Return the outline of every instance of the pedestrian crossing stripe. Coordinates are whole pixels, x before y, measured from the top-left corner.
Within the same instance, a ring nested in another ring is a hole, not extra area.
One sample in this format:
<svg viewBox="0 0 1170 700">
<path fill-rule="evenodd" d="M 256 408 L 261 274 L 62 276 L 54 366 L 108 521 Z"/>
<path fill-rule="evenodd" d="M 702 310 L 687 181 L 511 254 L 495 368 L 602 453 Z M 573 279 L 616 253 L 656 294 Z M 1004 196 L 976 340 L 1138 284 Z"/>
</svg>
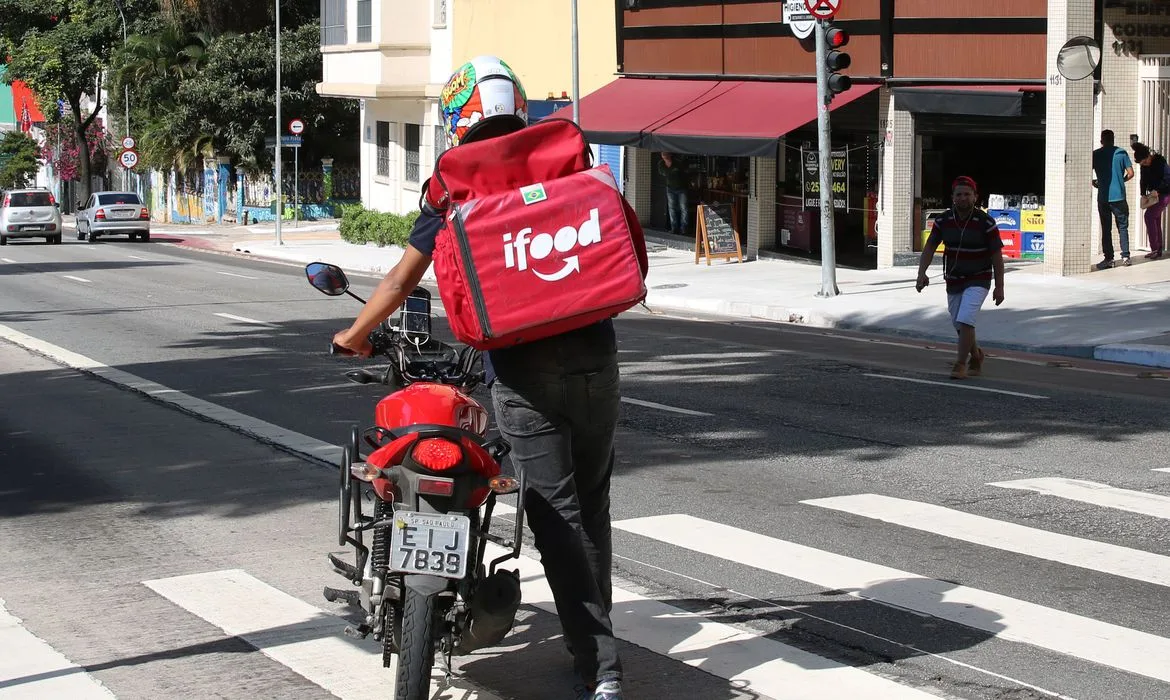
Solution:
<svg viewBox="0 0 1170 700">
<path fill-rule="evenodd" d="M 0 700 L 42 700 L 48 698 L 67 698 L 71 700 L 112 700 L 115 696 L 96 679 L 51 646 L 23 627 L 22 621 L 8 612 L 5 601 L 0 600 L 0 658 Z"/>
<path fill-rule="evenodd" d="M 1170 557 L 1143 551 L 1038 529 L 925 503 L 873 494 L 861 494 L 801 501 L 806 505 L 830 509 L 1014 553 L 1164 586 L 1170 586 Z"/>
<path fill-rule="evenodd" d="M 380 645 L 372 640 L 358 641 L 344 636 L 345 620 L 279 590 L 241 570 L 225 570 L 142 582 L 148 587 L 171 602 L 217 627 L 225 633 L 242 639 L 265 655 L 322 688 L 345 700 L 384 700 L 395 676 L 395 668 L 382 668 Z M 436 700 L 499 700 L 495 696 L 457 681 L 452 687 L 442 687 L 440 675 L 432 680 L 432 698 Z"/>
<path fill-rule="evenodd" d="M 1126 511 L 1163 519 L 1170 519 L 1170 496 L 1123 489 L 1091 481 L 1062 478 L 1049 477 L 997 482 L 987 484 L 995 487 L 1033 491 L 1041 494 L 1114 509 Z"/>
<path fill-rule="evenodd" d="M 829 590 L 840 590 L 854 596 L 979 629 L 1006 640 L 1028 644 L 1139 675 L 1170 682 L 1170 639 L 997 594 L 938 580 L 686 515 L 661 515 L 614 522 L 614 528 L 711 556 L 821 586 Z"/>
</svg>

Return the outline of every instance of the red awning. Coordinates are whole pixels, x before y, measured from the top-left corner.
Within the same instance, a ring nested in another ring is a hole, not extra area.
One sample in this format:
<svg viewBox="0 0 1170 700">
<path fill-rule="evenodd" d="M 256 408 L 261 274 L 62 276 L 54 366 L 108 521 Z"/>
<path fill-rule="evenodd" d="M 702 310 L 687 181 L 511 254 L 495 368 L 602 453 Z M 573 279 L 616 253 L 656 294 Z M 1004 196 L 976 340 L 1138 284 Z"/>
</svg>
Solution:
<svg viewBox="0 0 1170 700">
<path fill-rule="evenodd" d="M 813 83 L 746 81 L 723 81 L 722 89 L 692 103 L 684 113 L 654 129 L 650 135 L 647 146 L 653 150 L 733 156 L 775 157 L 778 138 L 817 119 L 818 109 L 817 86 Z M 832 99 L 831 108 L 836 109 L 875 91 L 879 85 L 856 85 Z"/>
<path fill-rule="evenodd" d="M 620 78 L 581 98 L 579 116 L 582 127 L 590 143 L 638 146 L 643 136 L 655 126 L 681 113 L 689 104 L 720 87 L 719 81 L 704 81 L 634 78 Z M 572 119 L 571 104 L 552 114 L 552 118 Z"/>
<path fill-rule="evenodd" d="M 778 138 L 816 119 L 818 102 L 815 83 L 620 78 L 581 99 L 580 120 L 587 137 L 593 143 L 634 146 L 655 150 L 711 155 L 775 157 Z M 878 89 L 878 85 L 856 85 L 832 101 L 834 110 Z M 571 106 L 550 115 L 555 118 L 572 119 Z"/>
</svg>

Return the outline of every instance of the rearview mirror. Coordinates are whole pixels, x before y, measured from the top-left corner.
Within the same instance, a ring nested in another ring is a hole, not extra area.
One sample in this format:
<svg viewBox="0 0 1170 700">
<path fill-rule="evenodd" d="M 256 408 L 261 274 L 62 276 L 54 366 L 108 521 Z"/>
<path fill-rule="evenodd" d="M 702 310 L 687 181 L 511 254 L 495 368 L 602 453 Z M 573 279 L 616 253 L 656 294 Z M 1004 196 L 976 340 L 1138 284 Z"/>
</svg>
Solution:
<svg viewBox="0 0 1170 700">
<path fill-rule="evenodd" d="M 346 293 L 349 287 L 349 282 L 343 270 L 337 266 L 318 262 L 307 264 L 305 269 L 306 275 L 311 285 L 325 294 L 331 296 L 339 296 Z"/>
<path fill-rule="evenodd" d="M 400 317 L 400 327 L 403 334 L 409 341 L 417 345 L 425 344 L 429 340 L 431 332 L 430 314 L 431 310 L 431 293 L 423 287 L 416 287 L 407 298 L 403 305 Z"/>
<path fill-rule="evenodd" d="M 1057 61 L 1058 72 L 1067 80 L 1076 81 L 1086 79 L 1094 73 L 1101 61 L 1101 49 L 1093 38 L 1086 36 L 1076 36 L 1067 41 L 1058 52 Z"/>
</svg>

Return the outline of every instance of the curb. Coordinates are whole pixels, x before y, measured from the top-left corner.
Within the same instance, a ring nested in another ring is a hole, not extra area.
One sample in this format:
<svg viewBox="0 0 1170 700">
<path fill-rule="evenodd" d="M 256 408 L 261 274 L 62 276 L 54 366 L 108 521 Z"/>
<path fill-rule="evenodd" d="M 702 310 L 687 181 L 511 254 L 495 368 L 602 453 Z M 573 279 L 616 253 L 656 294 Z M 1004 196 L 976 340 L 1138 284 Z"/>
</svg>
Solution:
<svg viewBox="0 0 1170 700">
<path fill-rule="evenodd" d="M 1135 343 L 1122 343 L 1098 346 L 1094 351 L 1093 358 L 1098 360 L 1170 369 L 1170 346 Z"/>
</svg>

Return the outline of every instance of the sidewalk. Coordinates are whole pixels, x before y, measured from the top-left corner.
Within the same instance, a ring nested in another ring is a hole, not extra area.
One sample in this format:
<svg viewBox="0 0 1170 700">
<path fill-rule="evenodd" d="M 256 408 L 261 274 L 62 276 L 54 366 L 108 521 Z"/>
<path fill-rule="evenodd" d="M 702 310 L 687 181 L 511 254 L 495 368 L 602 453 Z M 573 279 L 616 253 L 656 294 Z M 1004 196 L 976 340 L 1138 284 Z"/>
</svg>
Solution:
<svg viewBox="0 0 1170 700">
<path fill-rule="evenodd" d="M 652 309 L 694 312 L 908 336 L 942 342 L 953 342 L 939 262 L 931 270 L 932 284 L 920 294 L 914 291 L 916 267 L 868 271 L 838 268 L 837 281 L 841 294 L 833 298 L 818 298 L 821 285 L 821 266 L 799 261 L 768 259 L 739 263 L 720 261 L 695 265 L 693 252 L 669 247 L 649 233 L 650 263 L 648 306 Z M 1147 261 L 1136 256 L 1133 266 L 1067 278 L 1045 277 L 1038 263 L 1008 262 L 1005 305 L 997 307 L 989 300 L 980 319 L 979 340 L 990 347 L 1170 368 L 1170 261 Z M 321 261 L 337 264 L 348 271 L 383 274 L 400 259 L 402 249 L 352 245 L 341 241 L 333 221 L 282 225 L 283 246 L 276 245 L 273 225 L 209 227 L 157 226 L 157 232 L 181 245 L 298 263 Z M 433 269 L 424 279 L 433 281 Z"/>
</svg>

